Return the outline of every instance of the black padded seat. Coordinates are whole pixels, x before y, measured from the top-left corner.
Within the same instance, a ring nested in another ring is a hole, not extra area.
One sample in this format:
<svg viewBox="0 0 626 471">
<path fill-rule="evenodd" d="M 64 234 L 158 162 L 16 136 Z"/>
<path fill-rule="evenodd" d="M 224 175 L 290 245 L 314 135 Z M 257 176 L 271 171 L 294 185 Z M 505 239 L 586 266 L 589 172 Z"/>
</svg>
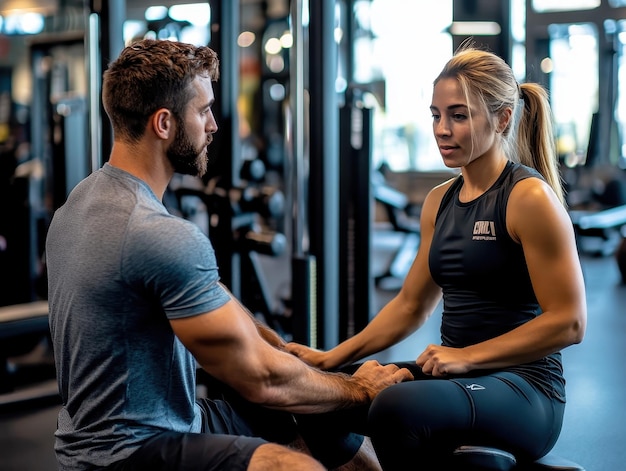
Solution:
<svg viewBox="0 0 626 471">
<path fill-rule="evenodd" d="M 453 469 L 457 469 L 465 471 L 585 471 L 585 468 L 575 462 L 551 453 L 534 462 L 523 462 L 519 461 L 510 453 L 496 448 L 479 446 L 462 446 L 453 451 Z"/>
<path fill-rule="evenodd" d="M 514 469 L 517 463 L 516 458 L 512 454 L 502 450 L 490 447 L 474 446 L 461 446 L 454 451 L 452 459 L 453 469 L 468 471 L 510 471 Z"/>
</svg>

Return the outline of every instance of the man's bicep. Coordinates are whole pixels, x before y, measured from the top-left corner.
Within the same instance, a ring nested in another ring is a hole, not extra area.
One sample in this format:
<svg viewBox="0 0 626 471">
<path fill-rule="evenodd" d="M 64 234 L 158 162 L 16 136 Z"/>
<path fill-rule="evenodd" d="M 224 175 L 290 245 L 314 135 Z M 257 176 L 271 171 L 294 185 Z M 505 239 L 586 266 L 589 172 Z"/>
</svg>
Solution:
<svg viewBox="0 0 626 471">
<path fill-rule="evenodd" d="M 175 334 L 206 371 L 222 381 L 230 382 L 234 370 L 240 375 L 242 371 L 255 368 L 255 348 L 260 339 L 253 321 L 240 307 L 238 303 L 232 299 L 222 306 L 212 311 L 194 316 L 169 320 Z"/>
</svg>

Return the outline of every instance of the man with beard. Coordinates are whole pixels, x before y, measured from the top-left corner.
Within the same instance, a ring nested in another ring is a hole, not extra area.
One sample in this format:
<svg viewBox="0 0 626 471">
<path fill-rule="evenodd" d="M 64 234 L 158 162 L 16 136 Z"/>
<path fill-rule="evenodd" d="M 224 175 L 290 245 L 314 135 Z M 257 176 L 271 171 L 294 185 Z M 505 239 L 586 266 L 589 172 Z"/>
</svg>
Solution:
<svg viewBox="0 0 626 471">
<path fill-rule="evenodd" d="M 49 285 L 50 325 L 62 404 L 58 418 L 55 447 L 60 470 L 268 470 L 377 469 L 378 464 L 362 435 L 351 432 L 348 418 L 360 418 L 372 399 L 385 387 L 412 377 L 408 370 L 367 361 L 353 376 L 322 372 L 284 351 L 284 340 L 258 321 L 220 283 L 211 241 L 192 223 L 168 213 L 161 200 L 174 172 L 201 176 L 207 171 L 207 148 L 217 127 L 211 108 L 214 101 L 212 82 L 218 79 L 218 60 L 212 49 L 168 41 L 143 40 L 126 47 L 103 75 L 103 104 L 113 126 L 114 142 L 109 161 L 77 185 L 51 222 L 46 245 Z M 226 392 L 219 398 L 196 398 L 196 366 L 203 368 Z M 286 446 L 295 442 L 308 454 Z"/>
</svg>

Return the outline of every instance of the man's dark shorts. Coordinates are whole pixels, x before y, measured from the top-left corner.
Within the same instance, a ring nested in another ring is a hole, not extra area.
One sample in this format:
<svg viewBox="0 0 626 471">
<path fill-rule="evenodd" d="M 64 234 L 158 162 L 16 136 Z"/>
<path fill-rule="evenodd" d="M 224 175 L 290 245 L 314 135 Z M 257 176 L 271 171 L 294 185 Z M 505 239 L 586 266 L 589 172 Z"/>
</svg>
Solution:
<svg viewBox="0 0 626 471">
<path fill-rule="evenodd" d="M 143 471 L 147 469 L 158 471 L 194 470 L 203 471 L 227 470 L 231 471 L 246 470 L 253 453 L 262 444 L 272 442 L 286 445 L 292 442 L 299 436 L 303 438 L 312 454 L 328 468 L 333 468 L 350 461 L 362 444 L 363 436 L 352 432 L 364 426 L 367 410 L 360 408 L 318 415 L 297 415 L 269 409 L 244 401 L 235 394 L 225 389 L 221 393 L 198 401 L 203 413 L 202 433 L 163 432 L 151 438 L 127 459 L 107 467 L 106 471 Z"/>
</svg>

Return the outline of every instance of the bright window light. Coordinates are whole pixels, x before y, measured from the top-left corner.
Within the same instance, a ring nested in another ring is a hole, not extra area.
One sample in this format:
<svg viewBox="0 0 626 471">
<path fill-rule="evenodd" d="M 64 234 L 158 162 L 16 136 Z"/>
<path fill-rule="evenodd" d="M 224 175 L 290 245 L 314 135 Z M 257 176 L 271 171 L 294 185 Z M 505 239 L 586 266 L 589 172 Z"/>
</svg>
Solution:
<svg viewBox="0 0 626 471">
<path fill-rule="evenodd" d="M 43 31 L 44 27 L 44 19 L 42 15 L 38 13 L 26 13 L 21 16 L 21 21 L 20 21 L 22 32 L 26 34 L 37 34 Z"/>
<path fill-rule="evenodd" d="M 169 12 L 169 16 L 176 21 L 187 21 L 194 26 L 205 26 L 209 24 L 211 15 L 210 6 L 208 3 L 194 3 L 192 4 L 181 4 L 170 7 Z"/>
<path fill-rule="evenodd" d="M 153 21 L 163 19 L 167 17 L 168 11 L 167 7 L 163 6 L 151 6 L 145 10 L 144 18 L 148 21 Z"/>
<path fill-rule="evenodd" d="M 533 9 L 538 12 L 561 11 L 588 10 L 598 8 L 601 4 L 601 0 L 570 0 L 566 1 L 560 0 L 533 0 L 532 5 Z"/>
<path fill-rule="evenodd" d="M 132 20 L 126 20 L 123 25 L 123 34 L 124 40 L 126 45 L 129 45 L 134 39 L 142 37 L 145 32 L 145 25 L 142 21 Z"/>
<path fill-rule="evenodd" d="M 483 21 L 454 21 L 450 27 L 450 33 L 454 35 L 465 36 L 486 36 L 497 35 L 501 33 L 501 27 L 497 22 Z"/>
<path fill-rule="evenodd" d="M 8 35 L 33 34 L 37 34 L 42 32 L 44 28 L 44 18 L 42 14 L 34 12 L 8 15 L 5 17 L 0 17 L 0 31 Z"/>
</svg>

